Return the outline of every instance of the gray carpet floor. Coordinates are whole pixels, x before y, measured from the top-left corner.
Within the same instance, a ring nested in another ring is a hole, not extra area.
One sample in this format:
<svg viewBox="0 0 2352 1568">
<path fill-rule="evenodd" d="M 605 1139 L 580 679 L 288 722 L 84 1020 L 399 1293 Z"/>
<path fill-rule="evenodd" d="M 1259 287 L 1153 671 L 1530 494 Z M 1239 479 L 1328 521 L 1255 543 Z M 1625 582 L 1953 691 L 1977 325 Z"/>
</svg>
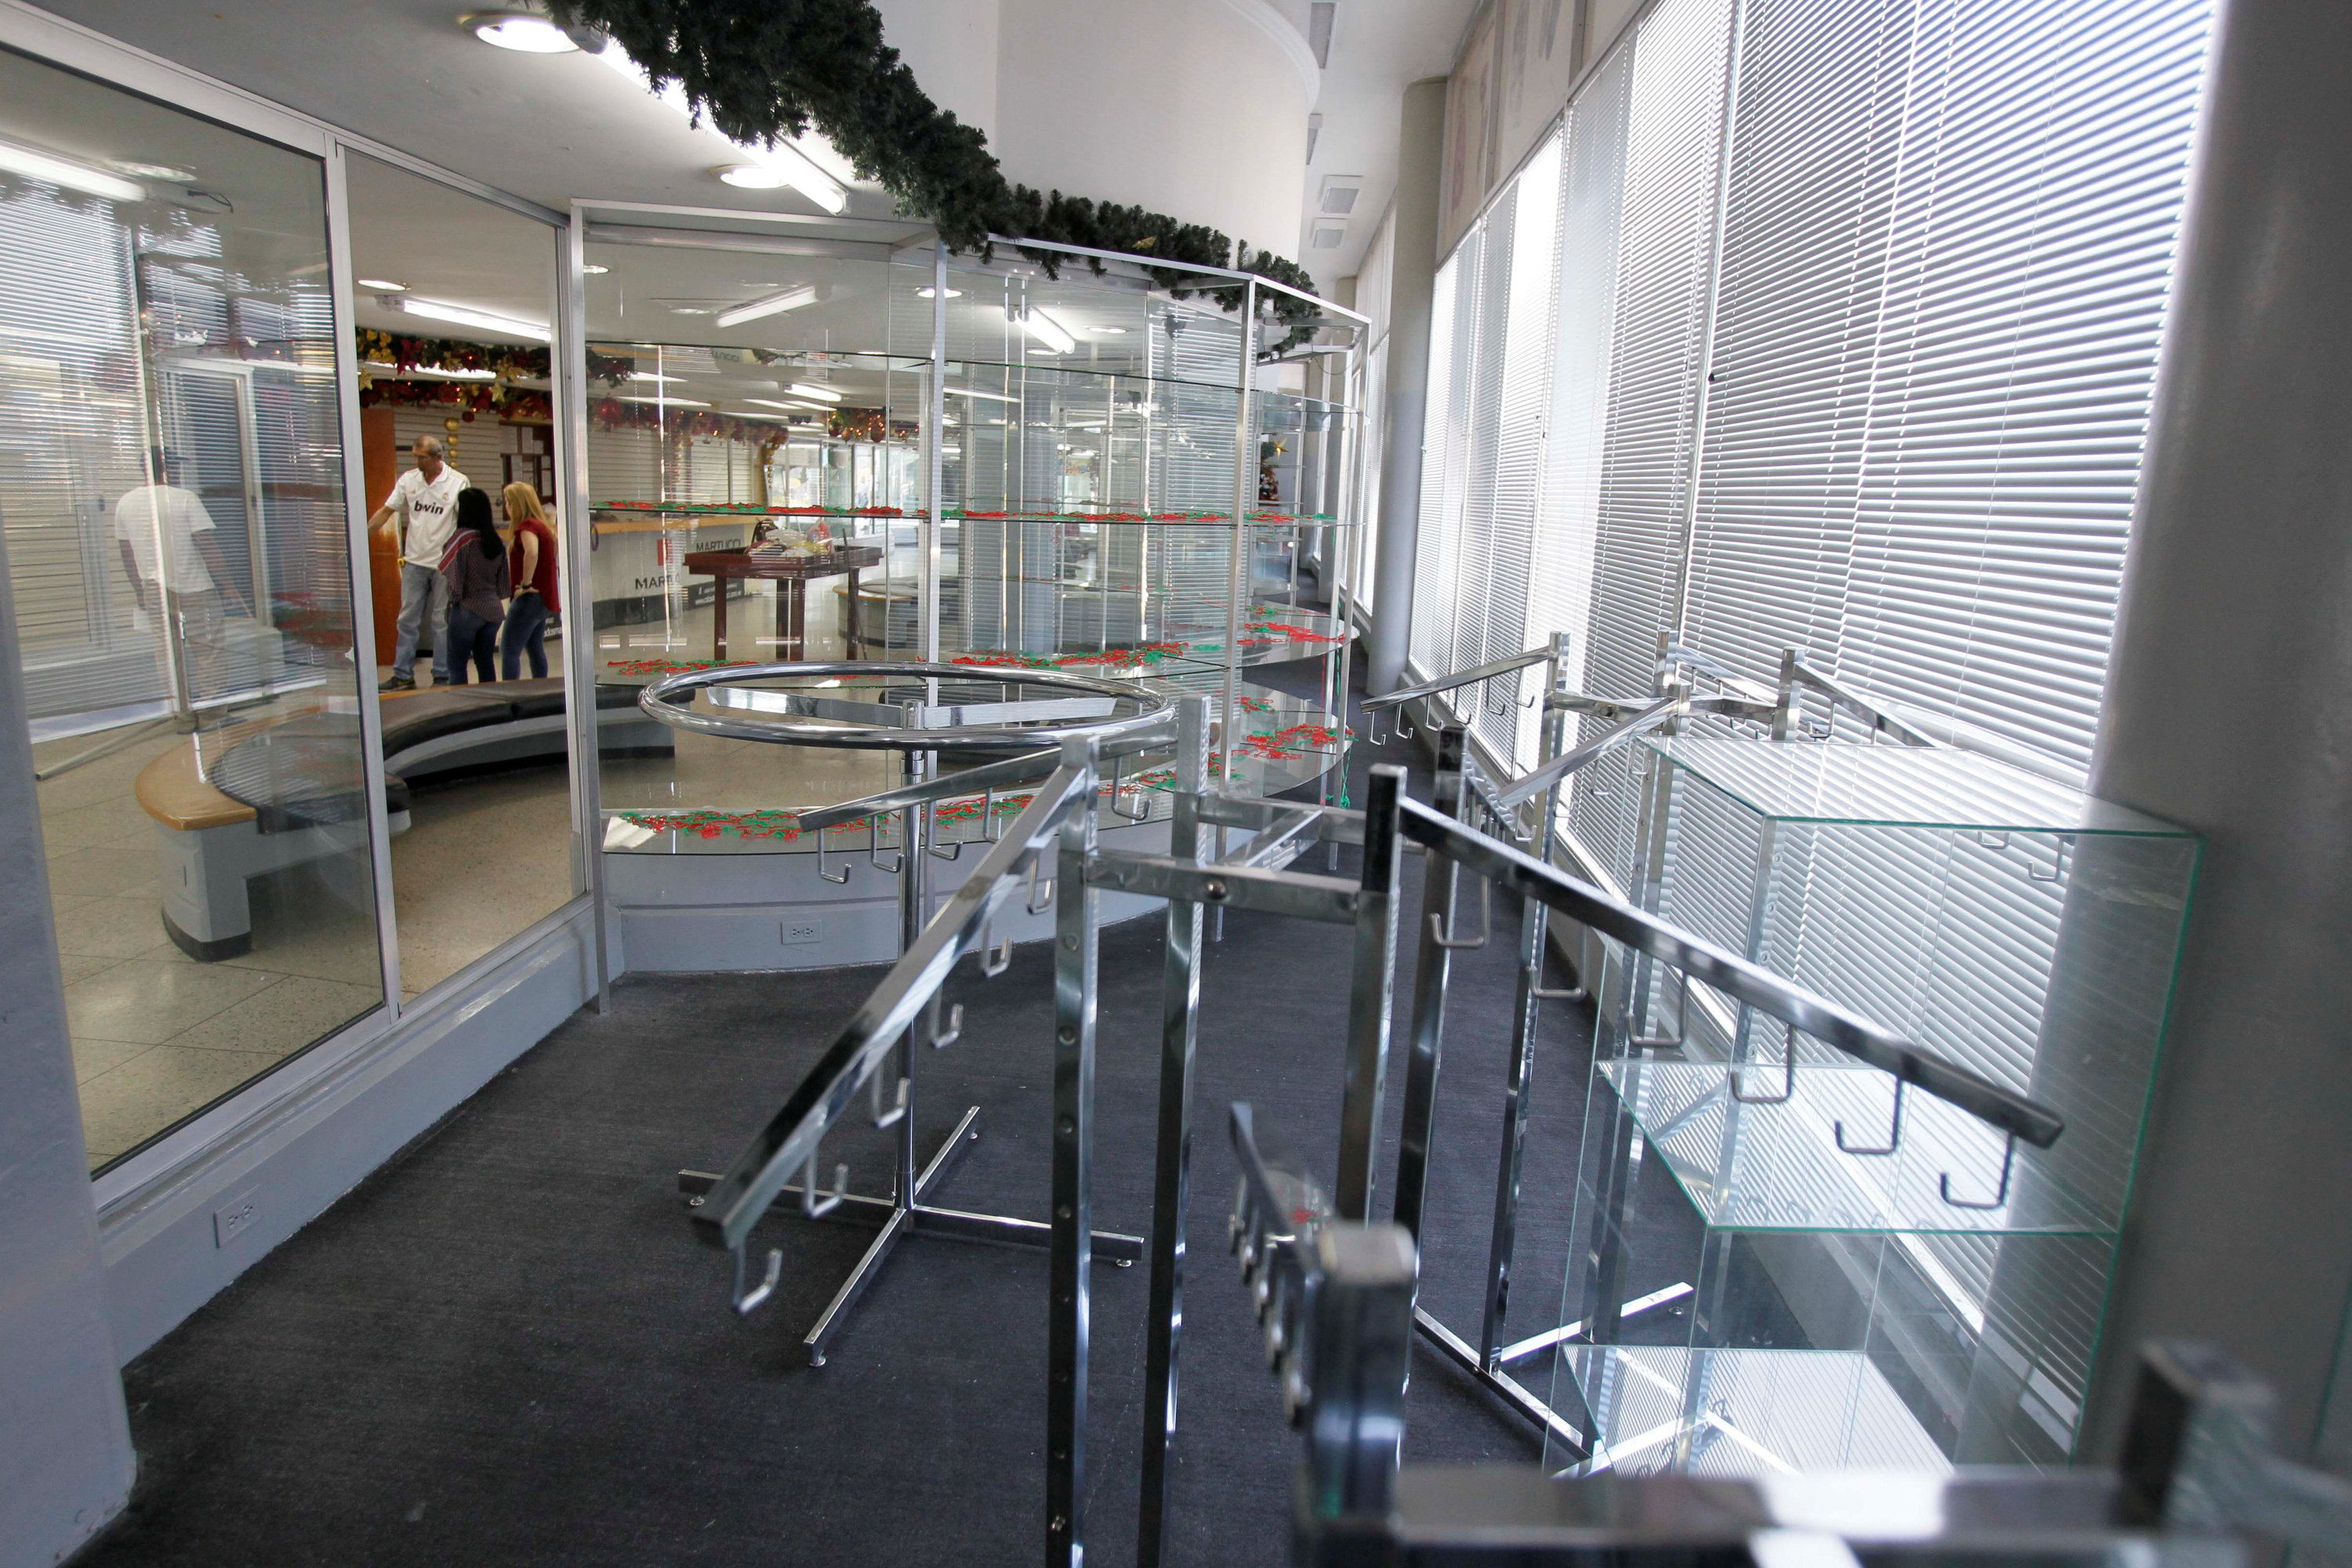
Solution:
<svg viewBox="0 0 2352 1568">
<path fill-rule="evenodd" d="M 805 1366 L 798 1342 L 871 1233 L 779 1212 L 760 1237 L 788 1260 L 777 1298 L 748 1320 L 730 1313 L 725 1257 L 697 1241 L 672 1184 L 678 1167 L 724 1167 L 882 973 L 876 968 L 765 975 L 630 977 L 607 1017 L 583 1012 L 132 1364 L 126 1376 L 142 1475 L 130 1511 L 84 1559 L 91 1564 L 1028 1563 L 1042 1555 L 1045 1263 L 1042 1253 L 919 1237 L 902 1246 L 821 1369 Z M 1224 1108 L 1247 1099 L 1327 1170 L 1336 1154 L 1349 930 L 1236 913 L 1206 959 L 1179 1446 L 1168 1561 L 1193 1565 L 1284 1562 L 1289 1479 L 1297 1453 L 1223 1240 L 1234 1177 Z M 970 1010 L 964 1041 L 921 1062 L 915 1113 L 928 1151 L 968 1105 L 982 1107 L 981 1136 L 936 1202 L 1043 1218 L 1047 1182 L 1050 954 L 1038 944 L 992 982 L 961 971 L 952 992 Z M 1512 911 L 1498 900 L 1492 944 L 1454 958 L 1423 1300 L 1458 1329 L 1474 1330 L 1488 1233 L 1511 997 Z M 1103 937 L 1096 1225 L 1149 1231 L 1162 921 L 1113 926 Z M 1087 1551 L 1104 1563 L 1134 1560 L 1147 1269 L 1098 1267 L 1095 1275 Z M 1514 1332 L 1557 1321 L 1573 1154 L 1584 1110 L 1587 1015 L 1558 1003 L 1544 1009 Z M 1534 1460 L 1530 1427 L 1430 1353 L 1416 1356 L 1407 1455 L 1413 1461 Z M 887 1140 L 863 1124 L 835 1141 L 861 1190 L 887 1190 Z M 1404 1073 L 1395 1052 L 1382 1181 L 1391 1179 Z M 1418 904 L 1419 859 L 1409 857 L 1405 928 Z M 1410 956 L 1397 986 L 1400 1027 L 1411 998 Z"/>
</svg>

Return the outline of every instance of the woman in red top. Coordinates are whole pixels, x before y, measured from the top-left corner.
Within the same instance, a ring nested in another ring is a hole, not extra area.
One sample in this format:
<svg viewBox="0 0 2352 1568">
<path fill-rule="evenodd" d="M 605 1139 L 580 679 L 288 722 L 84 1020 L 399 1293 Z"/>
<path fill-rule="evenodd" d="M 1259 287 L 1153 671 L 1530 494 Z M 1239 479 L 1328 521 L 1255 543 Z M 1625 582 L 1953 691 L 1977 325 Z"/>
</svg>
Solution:
<svg viewBox="0 0 2352 1568">
<path fill-rule="evenodd" d="M 546 678 L 548 669 L 543 634 L 550 616 L 560 613 L 556 539 L 545 517 L 538 493 L 530 484 L 517 482 L 504 487 L 502 503 L 512 530 L 509 560 L 515 594 L 504 619 L 501 639 L 502 678 L 508 680 L 519 679 L 522 653 L 528 648 L 533 678 Z"/>
</svg>

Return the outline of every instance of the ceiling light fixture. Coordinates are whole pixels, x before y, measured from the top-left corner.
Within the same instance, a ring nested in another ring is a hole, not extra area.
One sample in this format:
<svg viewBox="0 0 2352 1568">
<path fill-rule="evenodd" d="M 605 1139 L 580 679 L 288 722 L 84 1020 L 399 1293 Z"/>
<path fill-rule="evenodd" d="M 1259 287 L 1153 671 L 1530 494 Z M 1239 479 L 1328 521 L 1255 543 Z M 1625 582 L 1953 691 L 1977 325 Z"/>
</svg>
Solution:
<svg viewBox="0 0 2352 1568">
<path fill-rule="evenodd" d="M 1129 331 L 1124 326 L 1095 326 L 1087 330 L 1098 335 L 1123 335 Z"/>
<path fill-rule="evenodd" d="M 355 280 L 358 287 L 381 293 L 405 293 L 410 286 L 404 283 L 387 279 L 362 278 Z"/>
<path fill-rule="evenodd" d="M 681 381 L 688 378 L 651 372 L 635 371 L 629 374 L 628 379 L 634 382 L 651 382 L 660 384 L 666 384 L 672 381 Z"/>
<path fill-rule="evenodd" d="M 926 286 L 916 290 L 918 298 L 929 299 L 936 297 L 936 289 L 930 286 Z M 963 291 L 949 288 L 946 291 L 946 297 L 950 299 L 962 297 Z"/>
<path fill-rule="evenodd" d="M 579 51 L 580 45 L 574 37 L 548 17 L 523 11 L 501 10 L 469 14 L 460 17 L 458 23 L 481 41 L 504 49 L 532 54 L 557 54 Z"/>
<path fill-rule="evenodd" d="M 786 142 L 768 147 L 755 147 L 728 141 L 745 162 L 722 166 L 713 172 L 723 181 L 749 188 L 772 188 L 788 184 L 828 213 L 837 215 L 846 210 L 847 190 Z M 617 43 L 610 43 L 593 58 L 635 83 L 696 127 L 708 129 L 688 100 L 681 85 L 675 80 L 657 92 L 641 68 Z M 748 177 L 735 177 L 747 168 L 760 173 Z"/>
<path fill-rule="evenodd" d="M 830 387 L 795 382 L 789 384 L 784 390 L 808 397 L 819 399 L 828 404 L 840 402 L 845 395 Z"/>
<path fill-rule="evenodd" d="M 715 320 L 718 326 L 730 327 L 805 306 L 815 301 L 817 295 L 814 287 L 804 285 L 758 299 L 720 312 Z"/>
<path fill-rule="evenodd" d="M 653 395 L 622 395 L 617 400 L 623 402 L 663 406 L 701 408 L 708 408 L 712 405 L 707 402 L 683 398 L 656 394 Z"/>
<path fill-rule="evenodd" d="M 68 160 L 18 143 L 0 140 L 0 169 L 77 191 L 123 202 L 146 201 L 149 194 L 143 186 L 89 164 Z"/>
<path fill-rule="evenodd" d="M 1060 354 L 1073 353 L 1077 346 L 1076 338 L 1059 322 L 1042 310 L 1032 306 L 1020 322 L 1030 335 L 1052 353 Z"/>
<path fill-rule="evenodd" d="M 945 389 L 946 395 L 1017 405 L 1021 399 L 1015 396 L 974 389 L 950 387 Z"/>
<path fill-rule="evenodd" d="M 135 178 L 157 180 L 184 184 L 194 182 L 198 176 L 194 172 L 179 166 L 129 160 L 114 160 L 110 166 L 122 174 Z"/>
<path fill-rule="evenodd" d="M 768 407 L 797 411 L 829 412 L 829 405 L 803 401 L 782 401 L 761 398 L 742 398 L 743 402 Z"/>
<path fill-rule="evenodd" d="M 407 296 L 385 297 L 381 302 L 390 308 L 428 319 L 522 337 L 541 342 L 551 342 L 551 333 L 547 326 L 471 308 Z"/>
<path fill-rule="evenodd" d="M 583 274 L 592 276 L 607 274 L 611 270 L 608 267 L 598 264 L 589 263 L 583 265 L 582 270 Z"/>
</svg>

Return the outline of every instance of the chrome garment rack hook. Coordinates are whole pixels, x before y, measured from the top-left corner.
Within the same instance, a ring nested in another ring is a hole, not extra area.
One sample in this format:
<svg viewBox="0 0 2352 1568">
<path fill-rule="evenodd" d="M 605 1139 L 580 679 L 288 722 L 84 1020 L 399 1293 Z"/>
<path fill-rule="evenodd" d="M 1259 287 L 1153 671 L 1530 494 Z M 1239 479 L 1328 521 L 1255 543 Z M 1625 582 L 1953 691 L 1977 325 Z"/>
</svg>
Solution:
<svg viewBox="0 0 2352 1568">
<path fill-rule="evenodd" d="M 883 1077 L 878 1071 L 869 1079 L 869 1098 L 872 1123 L 878 1130 L 894 1125 L 905 1116 L 908 1109 L 910 1086 L 908 1079 L 902 1076 L 898 1079 L 894 1099 L 890 1107 L 886 1109 L 882 1091 Z"/>
<path fill-rule="evenodd" d="M 1784 1039 L 1784 1087 L 1777 1095 L 1749 1095 L 1742 1092 L 1738 1065 L 1731 1066 L 1728 1076 L 1728 1091 L 1734 1100 L 1749 1105 L 1775 1105 L 1784 1103 L 1793 1097 L 1793 1079 L 1795 1062 L 1795 1026 L 1788 1024 Z"/>
<path fill-rule="evenodd" d="M 834 884 L 845 884 L 849 880 L 852 866 L 845 865 L 838 875 L 828 873 L 824 868 L 824 829 L 819 828 L 816 834 L 817 873 L 821 879 Z"/>
<path fill-rule="evenodd" d="M 903 840 L 900 851 L 890 864 L 886 865 L 879 859 L 879 836 L 882 821 L 887 813 L 876 813 L 869 816 L 869 864 L 887 874 L 896 874 L 905 868 L 905 856 Z"/>
<path fill-rule="evenodd" d="M 981 973 L 985 978 L 993 978 L 1003 973 L 1010 965 L 1013 953 L 1013 940 L 1008 937 L 999 949 L 992 947 L 993 939 L 992 925 L 983 924 L 979 950 Z"/>
<path fill-rule="evenodd" d="M 731 1299 L 733 1309 L 739 1315 L 747 1315 L 767 1300 L 773 1292 L 780 1279 L 782 1261 L 781 1249 L 771 1249 L 767 1255 L 762 1280 L 758 1286 L 748 1290 L 745 1287 L 747 1257 L 745 1247 L 740 1245 L 732 1249 L 734 1280 Z"/>
<path fill-rule="evenodd" d="M 817 1182 L 817 1150 L 812 1149 L 803 1174 L 801 1203 L 802 1212 L 807 1217 L 821 1217 L 837 1208 L 846 1194 L 848 1173 L 847 1163 L 836 1163 L 835 1187 L 829 1194 L 821 1190 Z"/>
<path fill-rule="evenodd" d="M 1120 804 L 1120 793 L 1124 765 L 1127 759 L 1123 757 L 1114 758 L 1109 797 L 1110 809 L 1115 816 L 1130 822 L 1139 823 L 1150 819 L 1151 806 L 1139 784 L 1136 793 L 1143 806 L 1139 813 L 1130 813 L 1123 809 Z"/>
<path fill-rule="evenodd" d="M 1378 746 L 1387 743 L 1388 735 L 1381 727 L 1386 709 L 1360 708 L 1360 718 L 1364 725 L 1365 738 L 1371 745 Z"/>
<path fill-rule="evenodd" d="M 1451 950 L 1476 950 L 1486 946 L 1491 936 L 1492 882 L 1481 876 L 1481 930 L 1475 939 L 1458 939 L 1447 935 L 1444 916 L 1433 911 L 1429 918 L 1433 940 L 1438 946 Z M 1432 867 L 1430 874 L 1437 874 L 1437 868 Z"/>
<path fill-rule="evenodd" d="M 1640 1037 L 1628 1040 L 1629 1049 L 1680 1049 L 1687 1038 L 1690 981 L 1687 971 L 1683 969 L 1671 969 L 1671 973 L 1680 977 L 1679 1000 L 1675 1012 L 1676 1032 L 1673 1037 Z"/>
<path fill-rule="evenodd" d="M 2011 1132 L 2006 1136 L 2003 1159 L 1998 1188 L 1990 1200 L 1982 1202 L 1955 1198 L 1951 1194 L 1949 1173 L 1939 1175 L 1939 1192 L 1943 1202 L 1949 1206 L 1969 1210 L 1983 1211 L 1998 1209 L 2005 1205 L 2012 1175 L 2017 1140 L 2016 1133 Z"/>
<path fill-rule="evenodd" d="M 943 1048 L 957 1042 L 962 1033 L 964 1019 L 964 1006 L 960 1003 L 945 1008 L 943 1020 L 944 998 L 940 993 L 934 993 L 930 1003 L 927 1032 L 931 1048 Z"/>
<path fill-rule="evenodd" d="M 1892 1155 L 1897 1152 L 1901 1138 L 1904 1096 L 1906 1086 L 1906 1080 L 1897 1078 L 1895 1087 L 1892 1119 L 1889 1138 L 1883 1147 L 1860 1146 L 1849 1143 L 1844 1133 L 1843 1120 L 1833 1121 L 1833 1136 L 1838 1150 L 1851 1155 L 1875 1157 Z"/>
<path fill-rule="evenodd" d="M 1055 879 L 1044 879 L 1041 890 L 1040 878 L 1044 858 L 1042 850 L 1032 865 L 1032 876 L 1030 889 L 1024 906 L 1026 912 L 1033 916 L 1043 914 L 1052 907 L 1055 892 Z M 1009 953 L 1009 941 L 1006 947 Z"/>
<path fill-rule="evenodd" d="M 939 810 L 940 803 L 933 803 L 922 808 L 927 814 L 927 831 L 924 837 L 928 853 L 937 858 L 952 861 L 959 859 L 963 847 L 961 840 L 952 844 L 943 853 L 940 847 L 940 842 Z"/>
</svg>

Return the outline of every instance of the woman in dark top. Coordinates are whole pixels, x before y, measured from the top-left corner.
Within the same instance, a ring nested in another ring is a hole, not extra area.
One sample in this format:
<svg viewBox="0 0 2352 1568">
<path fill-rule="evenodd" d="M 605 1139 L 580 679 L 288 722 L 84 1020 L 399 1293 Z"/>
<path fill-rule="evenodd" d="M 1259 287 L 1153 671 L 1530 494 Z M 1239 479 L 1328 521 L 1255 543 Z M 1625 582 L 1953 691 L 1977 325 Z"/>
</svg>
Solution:
<svg viewBox="0 0 2352 1568">
<path fill-rule="evenodd" d="M 522 653 L 528 651 L 534 679 L 543 679 L 549 673 L 543 637 L 549 618 L 561 611 L 557 583 L 556 541 L 545 517 L 539 496 L 529 483 L 509 483 L 502 493 L 503 507 L 513 530 L 509 562 L 514 593 L 501 635 L 501 665 L 503 679 L 519 679 Z"/>
<path fill-rule="evenodd" d="M 447 626 L 453 685 L 467 684 L 468 658 L 483 683 L 493 682 L 496 639 L 511 584 L 506 549 L 497 532 L 488 495 L 476 487 L 461 490 L 457 499 L 457 526 L 439 566 L 448 584 L 450 604 Z"/>
</svg>

